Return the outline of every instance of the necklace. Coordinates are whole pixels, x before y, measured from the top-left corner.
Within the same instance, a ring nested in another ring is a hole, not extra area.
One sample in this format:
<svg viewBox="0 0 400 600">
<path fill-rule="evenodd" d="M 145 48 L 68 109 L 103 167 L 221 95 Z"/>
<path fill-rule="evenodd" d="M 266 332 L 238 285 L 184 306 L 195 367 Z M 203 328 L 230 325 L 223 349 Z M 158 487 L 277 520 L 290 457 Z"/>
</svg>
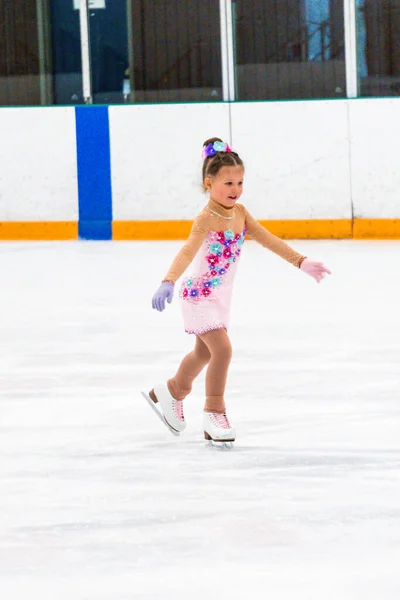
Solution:
<svg viewBox="0 0 400 600">
<path fill-rule="evenodd" d="M 212 214 L 221 218 L 227 219 L 228 220 L 232 220 L 234 219 L 234 215 L 232 216 L 225 216 L 221 215 L 213 210 L 209 207 L 208 208 Z M 235 211 L 235 207 L 233 210 Z"/>
</svg>

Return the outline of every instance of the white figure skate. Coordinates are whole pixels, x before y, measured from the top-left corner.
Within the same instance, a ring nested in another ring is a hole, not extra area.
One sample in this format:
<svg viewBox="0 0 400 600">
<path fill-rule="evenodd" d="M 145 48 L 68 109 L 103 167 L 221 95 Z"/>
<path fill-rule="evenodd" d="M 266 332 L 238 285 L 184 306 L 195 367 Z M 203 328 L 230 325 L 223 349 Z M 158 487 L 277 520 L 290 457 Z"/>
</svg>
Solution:
<svg viewBox="0 0 400 600">
<path fill-rule="evenodd" d="M 230 424 L 226 414 L 204 412 L 203 417 L 204 431 L 205 439 L 214 445 L 222 445 L 225 447 L 232 447 L 231 443 L 235 441 L 236 435 L 235 429 Z"/>
<path fill-rule="evenodd" d="M 166 383 L 162 383 L 157 385 L 148 393 L 142 391 L 142 394 L 164 424 L 166 425 L 173 435 L 179 436 L 181 431 L 185 430 L 186 424 L 183 412 L 183 402 L 175 399 L 170 393 Z"/>
</svg>

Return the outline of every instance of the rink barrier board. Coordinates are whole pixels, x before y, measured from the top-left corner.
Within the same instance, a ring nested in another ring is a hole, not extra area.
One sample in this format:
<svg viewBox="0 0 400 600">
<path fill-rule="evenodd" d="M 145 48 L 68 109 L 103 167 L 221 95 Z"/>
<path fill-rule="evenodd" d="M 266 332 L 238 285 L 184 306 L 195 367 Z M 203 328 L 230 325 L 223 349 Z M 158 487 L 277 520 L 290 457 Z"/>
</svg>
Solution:
<svg viewBox="0 0 400 600">
<path fill-rule="evenodd" d="M 353 223 L 353 239 L 400 239 L 400 219 L 355 219 Z"/>
<path fill-rule="evenodd" d="M 400 219 L 361 219 L 313 220 L 259 220 L 259 223 L 272 233 L 284 239 L 400 239 Z M 184 240 L 189 236 L 193 221 L 114 221 L 112 225 L 112 240 L 162 241 L 173 240 Z"/>
<path fill-rule="evenodd" d="M 109 113 L 107 106 L 92 106 L 89 110 L 85 107 L 75 107 L 76 125 L 76 142 L 78 185 L 79 222 L 78 227 L 80 239 L 95 240 L 110 240 L 112 236 L 112 195 L 111 172 L 110 143 Z"/>
<path fill-rule="evenodd" d="M 275 220 L 271 221 L 259 220 L 259 223 L 271 232 L 279 237 L 288 239 L 292 238 L 315 239 L 340 239 L 352 237 L 352 220 Z M 179 240 L 188 238 L 193 222 L 191 221 L 113 221 L 113 240 Z"/>
<path fill-rule="evenodd" d="M 193 221 L 91 221 L 86 223 L 70 222 L 0 222 L 0 240 L 7 241 L 52 241 L 100 239 L 119 241 L 125 240 L 138 241 L 162 241 L 185 240 L 189 235 Z M 358 219 L 352 220 L 301 220 L 271 221 L 259 220 L 260 224 L 277 236 L 284 239 L 400 239 L 400 219 Z M 108 230 L 112 231 L 112 236 L 106 238 Z"/>
<path fill-rule="evenodd" d="M 78 239 L 78 222 L 0 222 L 0 240 L 7 241 L 59 241 L 74 240 Z"/>
</svg>

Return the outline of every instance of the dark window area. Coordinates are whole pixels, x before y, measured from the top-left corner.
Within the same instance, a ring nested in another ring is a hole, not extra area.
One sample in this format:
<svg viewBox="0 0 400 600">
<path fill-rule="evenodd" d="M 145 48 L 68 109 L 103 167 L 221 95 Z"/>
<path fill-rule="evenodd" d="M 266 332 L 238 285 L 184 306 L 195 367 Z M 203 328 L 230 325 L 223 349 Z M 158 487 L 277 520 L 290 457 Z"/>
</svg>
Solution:
<svg viewBox="0 0 400 600">
<path fill-rule="evenodd" d="M 93 1 L 89 3 L 89 26 L 92 96 L 95 103 L 108 104 L 125 102 L 123 90 L 128 64 L 127 33 L 127 0 L 107 0 L 103 2 Z M 79 16 L 79 0 L 52 0 L 52 34 L 54 89 L 55 104 L 79 104 L 83 102 L 80 25 Z"/>
<path fill-rule="evenodd" d="M 234 3 L 235 40 L 237 97 L 241 100 L 324 98 L 346 97 L 345 72 L 344 23 L 343 0 L 239 0 Z"/>
<path fill-rule="evenodd" d="M 109 0 L 105 3 L 106 9 L 89 10 L 91 64 L 92 68 L 92 89 L 94 102 L 104 104 L 123 103 L 127 95 L 126 83 L 129 63 L 128 58 L 127 33 L 127 0 Z"/>
<path fill-rule="evenodd" d="M 0 105 L 31 105 L 40 104 L 40 92 L 38 30 L 36 7 L 36 0 L 0 0 Z"/>
<path fill-rule="evenodd" d="M 125 103 L 210 102 L 223 100 L 220 0 L 90 0 L 89 21 L 90 70 L 93 102 L 102 104 Z M 344 0 L 232 0 L 235 83 L 237 100 L 279 100 L 346 97 L 346 76 L 344 30 Z M 0 0 L 0 106 L 19 105 L 79 104 L 83 102 L 79 0 Z M 400 0 L 354 0 L 356 9 L 358 95 L 363 96 L 400 96 Z"/>
<path fill-rule="evenodd" d="M 400 96 L 400 0 L 357 0 L 357 35 L 359 92 L 360 96 Z"/>
<path fill-rule="evenodd" d="M 54 84 L 54 103 L 66 105 L 71 104 L 79 104 L 83 102 L 82 83 L 81 50 L 79 16 L 79 11 L 74 8 L 73 0 L 54 0 L 51 2 L 52 46 L 52 55 Z"/>
<path fill-rule="evenodd" d="M 132 0 L 131 9 L 131 28 L 130 33 L 131 47 L 129 74 L 130 101 L 140 102 L 214 101 L 222 99 L 221 51 L 219 4 L 219 0 L 156 0 Z"/>
</svg>

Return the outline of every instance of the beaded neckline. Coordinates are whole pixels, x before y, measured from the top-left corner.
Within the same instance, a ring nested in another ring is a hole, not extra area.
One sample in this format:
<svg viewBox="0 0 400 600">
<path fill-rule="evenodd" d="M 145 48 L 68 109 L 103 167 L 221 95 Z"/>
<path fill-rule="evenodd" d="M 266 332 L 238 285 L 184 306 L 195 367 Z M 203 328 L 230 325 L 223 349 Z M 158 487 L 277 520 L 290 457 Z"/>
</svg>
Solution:
<svg viewBox="0 0 400 600">
<path fill-rule="evenodd" d="M 209 207 L 208 207 L 211 213 L 218 217 L 223 218 L 228 220 L 232 220 L 234 219 L 234 215 L 232 216 L 225 216 L 218 213 L 213 210 Z"/>
<path fill-rule="evenodd" d="M 225 208 L 214 201 L 210 199 L 210 200 L 207 206 L 210 212 L 216 216 L 228 220 L 233 220 L 235 216 L 235 211 L 236 207 L 235 206 L 231 208 Z M 225 214 L 220 214 L 222 213 L 227 213 Z"/>
</svg>

